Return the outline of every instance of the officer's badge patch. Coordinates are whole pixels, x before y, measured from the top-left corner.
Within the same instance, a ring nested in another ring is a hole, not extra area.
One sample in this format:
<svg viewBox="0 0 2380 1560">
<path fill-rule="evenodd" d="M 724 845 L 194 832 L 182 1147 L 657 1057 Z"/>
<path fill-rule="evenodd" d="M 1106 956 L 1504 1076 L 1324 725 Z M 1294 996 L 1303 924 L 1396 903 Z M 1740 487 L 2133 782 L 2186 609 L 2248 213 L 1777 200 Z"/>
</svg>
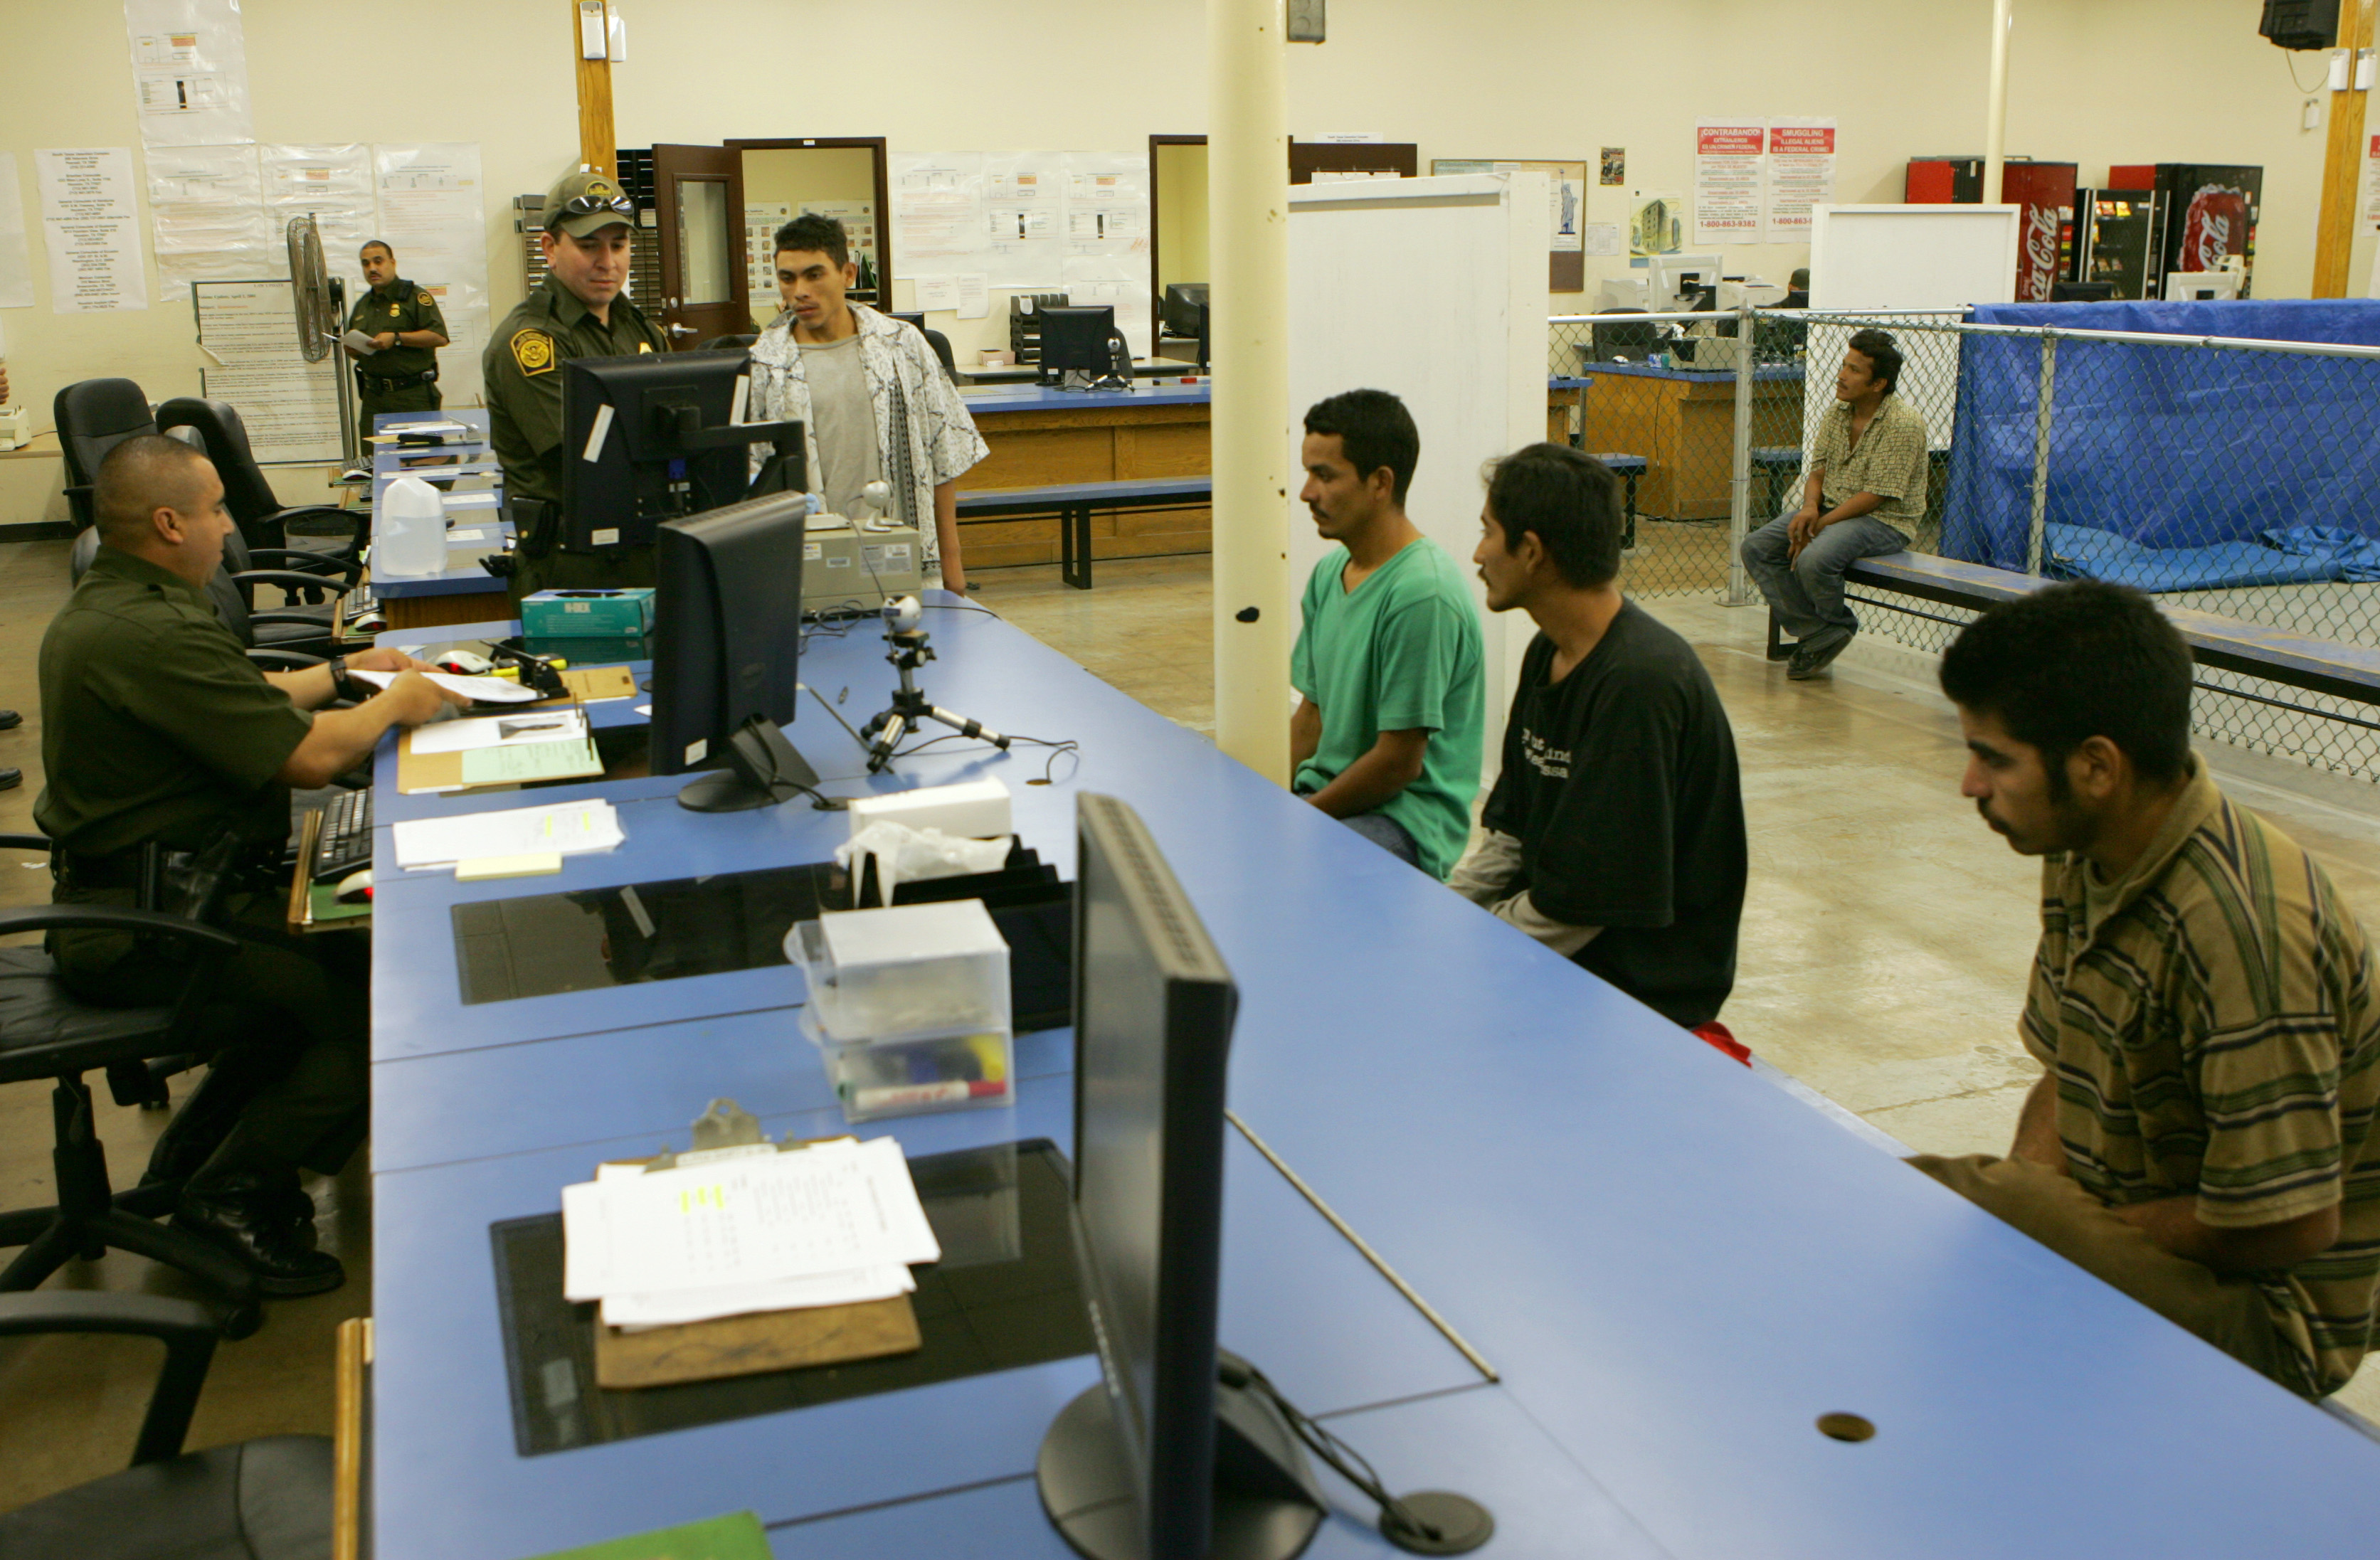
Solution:
<svg viewBox="0 0 2380 1560">
<path fill-rule="evenodd" d="M 589 197 L 599 200 L 609 200 L 616 193 L 612 187 L 600 179 L 589 180 L 585 187 L 585 194 Z"/>
<path fill-rule="evenodd" d="M 510 347 L 520 371 L 525 375 L 535 375 L 552 371 L 554 366 L 553 343 L 549 334 L 536 329 L 524 329 L 511 337 Z"/>
<path fill-rule="evenodd" d="M 389 313 L 392 318 L 396 318 L 400 316 L 401 305 L 392 303 L 389 307 Z"/>
<path fill-rule="evenodd" d="M 653 350 L 650 343 L 639 341 L 638 349 L 639 354 L 650 354 Z"/>
</svg>

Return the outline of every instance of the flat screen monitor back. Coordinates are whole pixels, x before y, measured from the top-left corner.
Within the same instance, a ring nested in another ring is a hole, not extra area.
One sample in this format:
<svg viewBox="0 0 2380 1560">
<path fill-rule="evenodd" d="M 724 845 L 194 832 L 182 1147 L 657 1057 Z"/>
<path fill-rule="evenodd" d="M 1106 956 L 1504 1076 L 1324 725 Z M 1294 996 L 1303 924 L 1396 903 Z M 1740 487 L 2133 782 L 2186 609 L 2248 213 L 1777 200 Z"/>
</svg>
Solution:
<svg viewBox="0 0 2380 1560">
<path fill-rule="evenodd" d="M 1251 1415 L 1232 1390 L 1219 1391 L 1217 1337 L 1227 1062 L 1237 990 L 1198 917 L 1136 814 L 1114 797 L 1080 797 L 1075 936 L 1076 1245 L 1104 1381 L 1063 1411 L 1044 1442 L 1038 1471 L 1044 1506 L 1073 1548 L 1101 1560 L 1274 1560 L 1297 1554 L 1318 1528 L 1321 1503 L 1285 1426 Z"/>
<path fill-rule="evenodd" d="M 1114 354 L 1111 344 L 1115 333 L 1113 306 L 1045 307 L 1038 311 L 1040 364 L 1045 380 L 1073 370 L 1101 378 L 1113 372 Z"/>
<path fill-rule="evenodd" d="M 687 448 L 680 432 L 723 428 L 741 412 L 741 381 L 748 381 L 749 356 L 741 352 L 706 352 L 574 359 L 564 363 L 563 494 L 567 544 L 575 549 L 650 543 L 661 522 L 715 510 L 746 497 L 748 447 Z"/>
<path fill-rule="evenodd" d="M 658 776 L 683 773 L 719 764 L 736 732 L 756 716 L 780 728 L 791 724 L 795 713 L 807 499 L 798 492 L 759 498 L 658 527 L 650 768 Z"/>
</svg>

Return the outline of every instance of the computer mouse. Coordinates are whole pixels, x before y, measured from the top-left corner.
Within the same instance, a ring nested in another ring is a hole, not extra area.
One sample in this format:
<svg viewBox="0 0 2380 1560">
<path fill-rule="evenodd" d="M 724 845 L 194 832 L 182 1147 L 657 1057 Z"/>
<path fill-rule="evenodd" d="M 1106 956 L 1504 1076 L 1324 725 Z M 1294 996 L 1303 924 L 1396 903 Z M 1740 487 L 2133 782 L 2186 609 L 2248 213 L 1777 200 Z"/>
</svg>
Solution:
<svg viewBox="0 0 2380 1560">
<path fill-rule="evenodd" d="M 338 882 L 335 891 L 335 899 L 342 903 L 358 903 L 372 898 L 372 875 L 370 868 L 364 868 L 351 874 Z"/>
<path fill-rule="evenodd" d="M 438 669 L 456 675 L 478 676 L 488 674 L 495 664 L 488 658 L 462 648 L 451 648 L 440 654 L 432 662 Z"/>
</svg>

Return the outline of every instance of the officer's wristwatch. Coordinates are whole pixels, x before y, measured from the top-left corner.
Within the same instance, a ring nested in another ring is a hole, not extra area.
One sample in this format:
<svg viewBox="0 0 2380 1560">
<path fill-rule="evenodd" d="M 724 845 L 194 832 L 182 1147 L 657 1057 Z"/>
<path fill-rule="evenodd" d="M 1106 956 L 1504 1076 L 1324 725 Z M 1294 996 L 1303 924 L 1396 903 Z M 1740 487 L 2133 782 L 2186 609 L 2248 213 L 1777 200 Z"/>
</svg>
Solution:
<svg viewBox="0 0 2380 1560">
<path fill-rule="evenodd" d="M 354 699 L 359 701 L 367 695 L 350 678 L 344 655 L 334 655 L 326 662 L 331 677 L 334 699 Z"/>
</svg>

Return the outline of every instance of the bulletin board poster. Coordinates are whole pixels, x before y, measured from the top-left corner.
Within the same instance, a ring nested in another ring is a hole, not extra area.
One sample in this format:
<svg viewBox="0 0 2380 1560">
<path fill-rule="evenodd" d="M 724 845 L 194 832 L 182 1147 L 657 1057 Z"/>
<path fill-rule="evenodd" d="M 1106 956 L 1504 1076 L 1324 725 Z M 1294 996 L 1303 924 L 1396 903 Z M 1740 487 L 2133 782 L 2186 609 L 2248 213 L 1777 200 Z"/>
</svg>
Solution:
<svg viewBox="0 0 2380 1560">
<path fill-rule="evenodd" d="M 1562 294 L 1585 291 L 1585 214 L 1588 166 L 1586 161 L 1558 161 L 1433 159 L 1429 167 L 1432 176 L 1488 173 L 1542 172 L 1549 177 L 1549 290 Z"/>
<path fill-rule="evenodd" d="M 1638 191 L 1632 193 L 1627 228 L 1628 251 L 1633 260 L 1682 252 L 1684 247 L 1687 203 L 1680 193 Z"/>
<path fill-rule="evenodd" d="M 1767 131 L 1766 120 L 1701 119 L 1696 125 L 1694 237 L 1697 245 L 1722 246 L 1760 242 L 1765 201 L 1765 160 Z"/>
<path fill-rule="evenodd" d="M 2363 183 L 2362 220 L 2368 228 L 2380 228 L 2380 134 L 2368 136 Z"/>
<path fill-rule="evenodd" d="M 242 19 L 237 0 L 125 0 L 138 124 L 144 147 L 225 146 L 254 141 Z"/>
<path fill-rule="evenodd" d="M 1815 207 L 1834 202 L 1837 122 L 1830 118 L 1781 118 L 1769 121 L 1767 141 L 1767 194 L 1764 229 L 1767 243 L 1805 244 L 1810 240 Z"/>
</svg>

